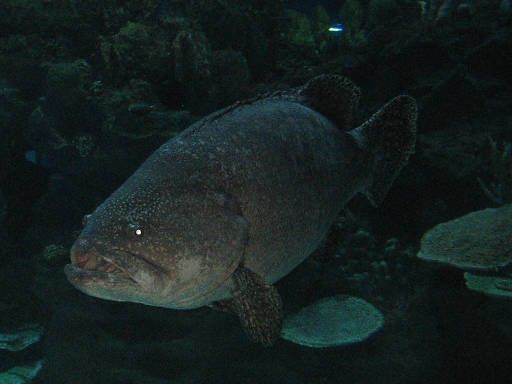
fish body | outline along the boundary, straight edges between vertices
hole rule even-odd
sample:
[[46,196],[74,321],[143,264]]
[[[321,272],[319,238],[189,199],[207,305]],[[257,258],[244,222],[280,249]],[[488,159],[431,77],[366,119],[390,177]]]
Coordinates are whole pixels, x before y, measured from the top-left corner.
[[[358,89],[345,79],[331,76],[323,76],[298,89],[240,103],[207,116],[164,144],[143,163],[130,178],[92,213],[71,251],[71,263],[64,269],[69,281],[84,293],[109,300],[128,301],[176,309],[189,309],[217,303],[235,302],[234,312],[251,327],[256,317],[263,325],[262,333],[269,333],[264,314],[280,318],[280,302],[272,284],[290,272],[317,248],[346,202],[359,192],[365,193],[376,204],[381,201],[399,170],[404,166],[414,146],[415,102],[406,95],[396,98],[362,126],[348,132],[348,117],[358,97]],[[247,306],[255,309],[247,314]]]

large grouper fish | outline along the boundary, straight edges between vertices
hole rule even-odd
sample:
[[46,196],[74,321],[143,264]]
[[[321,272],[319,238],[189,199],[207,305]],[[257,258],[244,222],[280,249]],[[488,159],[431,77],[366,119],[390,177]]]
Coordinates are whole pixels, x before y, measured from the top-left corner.
[[417,109],[414,99],[405,95],[395,97],[359,127],[349,130],[353,111],[358,102],[360,91],[349,79],[335,75],[320,75],[301,87],[270,94],[235,104],[206,116],[160,147],[108,198],[89,215],[82,231],[71,250],[71,263],[64,268],[67,278],[74,286],[86,294],[108,300],[133,302],[175,309],[191,309],[210,305],[235,313],[250,336],[261,343],[271,345],[279,336],[282,325],[282,301],[273,284],[291,271],[318,247],[345,204],[360,191],[376,206],[383,200],[393,181],[407,162],[415,146]]

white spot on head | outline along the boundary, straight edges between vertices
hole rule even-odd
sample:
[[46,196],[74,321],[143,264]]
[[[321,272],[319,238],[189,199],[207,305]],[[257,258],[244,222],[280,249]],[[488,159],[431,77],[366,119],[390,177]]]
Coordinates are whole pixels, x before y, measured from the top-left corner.
[[140,226],[136,224],[130,224],[129,226],[133,232],[137,237],[141,237],[143,234],[143,228]]

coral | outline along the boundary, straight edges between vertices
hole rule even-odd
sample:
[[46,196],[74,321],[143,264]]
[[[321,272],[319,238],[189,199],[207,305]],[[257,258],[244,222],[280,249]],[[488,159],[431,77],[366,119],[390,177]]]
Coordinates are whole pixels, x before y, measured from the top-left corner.
[[388,23],[395,18],[399,11],[399,6],[396,0],[371,0],[368,5],[368,9],[367,24],[369,28],[373,28],[380,25],[384,23]]
[[474,274],[469,272],[464,273],[464,277],[466,281],[466,286],[470,289],[487,295],[501,297],[512,298],[512,276],[491,276]]
[[173,136],[177,134],[194,122],[194,119],[188,111],[181,111],[167,110],[162,108],[156,109],[150,111],[145,115],[137,115],[127,109],[120,109],[113,114],[111,131],[110,132],[118,137],[126,137],[134,140],[149,139],[160,139],[160,141]]
[[445,0],[443,1],[442,1],[437,11],[435,18],[435,22],[439,22],[448,19],[452,14],[456,5],[458,2],[458,0]]
[[512,12],[512,1],[510,0],[501,0],[500,5],[500,11],[505,14],[509,16]]
[[317,5],[314,10],[312,20],[312,29],[316,45],[316,50],[323,53],[327,49],[328,43],[329,34],[328,30],[330,26],[330,19],[328,14],[324,7]]
[[434,129],[440,130],[444,127],[451,121],[470,121],[479,117],[486,110],[486,99],[480,85],[465,68],[458,68],[441,81],[432,87],[430,94],[425,97],[420,122],[420,129],[426,131]]
[[93,151],[96,147],[95,139],[90,135],[81,135],[83,136],[78,136],[73,139],[72,144],[77,151],[79,156],[84,158],[89,156]]
[[424,234],[421,241],[421,248],[417,256],[422,260],[444,263],[463,270],[495,271],[497,269],[506,267],[512,264],[512,256],[509,252],[512,248],[512,205],[508,205],[495,209],[491,208],[473,212],[445,223],[439,224]]
[[107,0],[99,2],[93,2],[86,0],[75,0],[75,3],[78,3],[80,7],[80,14],[87,13],[87,8],[97,7],[96,13],[100,15],[106,29],[110,31],[114,31],[118,29],[128,21],[138,22],[142,22],[158,16],[159,6],[162,1],[156,0],[132,0],[120,2],[116,0]]
[[327,12],[322,6],[316,6],[311,15],[307,15],[295,10],[287,10],[286,19],[286,30],[283,36],[285,36],[285,46],[293,52],[305,58],[319,58],[323,55],[336,50],[330,49],[335,47],[340,40],[338,35],[332,36],[328,29],[331,25],[331,21]]
[[315,41],[310,20],[307,16],[297,11],[289,10],[287,14],[287,17],[289,21],[288,25],[287,36],[287,40],[290,45],[298,49],[313,49],[315,45]]
[[362,46],[367,42],[366,37],[366,32],[363,28],[365,20],[365,10],[361,0],[347,0],[343,5],[339,12],[339,14],[345,28],[343,35],[344,40],[350,47],[358,47]]
[[411,23],[417,23],[423,18],[426,11],[424,2],[417,0],[371,0],[368,5],[367,28],[374,28],[378,26],[385,27],[388,31],[392,25],[396,28],[396,23],[399,23],[400,27],[406,29],[415,26],[406,24]]
[[[103,132],[116,138],[127,138],[138,141],[147,139],[150,144],[154,140],[160,141],[176,134],[195,120],[187,110],[170,110],[161,106],[151,83],[138,79],[132,79],[122,89],[108,89],[101,95],[101,102],[107,112]],[[138,146],[142,147],[140,141]]]
[[210,51],[208,41],[203,33],[189,29],[183,29],[177,34],[172,43],[171,50],[174,61],[174,77],[176,89],[175,91],[180,97],[180,101],[182,108],[204,113],[206,109],[204,105],[207,101],[209,96],[210,80]]
[[251,0],[249,8],[250,16],[254,22],[250,22],[250,37],[247,48],[241,50],[247,58],[249,67],[254,78],[259,79],[263,78],[268,72],[275,68],[278,60],[280,47],[284,33],[284,24],[285,0]]
[[172,37],[166,30],[157,28],[140,23],[130,21],[123,26],[118,32],[111,37],[100,37],[100,48],[101,54],[105,68],[110,75],[110,79],[114,84],[118,84],[132,78],[137,78],[150,81],[157,84],[168,78],[169,74],[168,70],[173,64],[171,46]]
[[490,165],[487,169],[491,173],[487,176],[488,182],[481,178],[477,179],[482,190],[488,199],[494,204],[500,206],[508,203],[512,203],[512,143],[506,142],[500,144],[491,138],[489,138],[489,142],[490,152],[489,157]]
[[195,120],[187,110],[169,110],[160,104],[152,85],[148,82],[138,79],[131,79],[122,89],[106,89],[101,98],[101,102],[107,112],[105,123],[102,130],[107,134],[117,138],[129,138],[137,141],[149,139],[150,144],[153,140],[160,140],[172,136],[183,129]]
[[[431,169],[435,169],[437,175],[444,175],[455,185],[463,185],[466,190],[468,181],[474,179],[486,165],[481,153],[486,144],[486,135],[482,133],[474,133],[453,128],[430,132],[420,135],[417,157],[422,161],[427,163]],[[423,116],[429,116],[424,113]]]
[[507,297],[512,297],[512,276],[509,269],[512,264],[512,256],[509,252],[512,248],[512,206],[510,204],[499,208],[477,211],[445,223],[441,223],[430,230],[424,235],[421,241],[421,248],[417,255],[422,260],[445,264],[465,271],[464,276],[467,288],[490,296]]
[[90,66],[87,61],[79,59],[74,61],[47,64],[46,89],[46,94],[39,98],[33,110],[29,115],[27,128],[23,132],[25,143],[31,150],[35,151],[37,165],[49,168],[65,169],[80,157],[85,157],[95,149],[97,140],[91,138],[101,133],[106,116],[106,111],[97,94],[101,89],[97,81],[93,81]]
[[3,234],[4,232],[4,221],[6,214],[7,207],[5,198],[2,192],[0,190],[0,230]]
[[22,134],[26,127],[26,117],[30,112],[30,108],[24,99],[21,92],[17,89],[8,87],[7,85],[3,86],[0,83],[0,183],[4,180],[7,173],[12,170],[14,153],[19,153],[23,151],[23,136]]
[[45,23],[45,14],[42,2],[29,0],[2,0],[0,3],[0,32],[9,32],[18,28],[25,31],[28,33],[33,32],[37,29],[37,25],[41,25]]
[[49,66],[47,74],[47,86],[50,93],[60,93],[65,92],[70,89],[77,89],[84,90],[90,81],[91,79],[91,69],[89,64],[84,60],[81,59],[71,62],[53,64]]
[[43,333],[43,329],[40,325],[36,324],[29,324],[13,330],[6,332],[0,333],[0,350],[4,350],[16,352],[24,349],[35,343],[39,342]]
[[40,37],[33,35],[12,34],[5,36],[0,35],[0,73],[6,74],[6,80],[15,87],[30,94],[39,94],[45,76],[45,72],[41,65],[45,56],[49,54],[53,56],[54,52],[45,47],[49,43]]
[[39,360],[34,363],[30,365],[18,366],[12,368],[5,372],[0,372],[0,382],[7,384],[29,384],[36,377],[43,366],[43,360]]
[[283,25],[284,13],[284,0],[252,0],[248,1],[214,0],[205,1],[197,0],[193,2],[193,15],[210,42],[213,50],[231,49],[242,52],[247,59],[249,67],[254,78],[260,79],[272,69],[276,63]]
[[[401,48],[409,42],[412,36],[416,36],[422,25],[422,20],[424,11],[421,2],[417,0],[371,0],[368,4],[364,26],[366,33],[364,36],[369,49],[377,51],[387,50],[392,51],[399,52]],[[382,51],[377,54],[382,56]]]
[[327,34],[327,31],[330,25],[330,19],[328,14],[325,8],[321,5],[317,5],[313,12],[313,19],[312,28],[316,33],[320,33]]
[[302,309],[297,313],[284,319],[282,338],[304,346],[319,348],[347,345],[362,342],[381,329],[384,323],[384,318],[381,312],[371,304],[359,298],[341,295],[322,299]]
[[505,16],[511,12],[512,8],[512,2],[509,0],[494,1],[482,0],[431,0],[428,7],[427,18],[432,24],[447,25],[458,19],[467,19],[478,13],[490,10],[494,18],[497,11],[501,12]]
[[195,82],[207,79],[210,75],[209,66],[207,41],[205,36],[200,33],[190,30],[182,30],[176,36],[172,44],[172,50],[174,58],[174,75],[176,80],[182,83],[187,83],[193,86],[190,82]]
[[89,90],[92,85],[90,65],[84,60],[76,60],[71,62],[56,63],[48,65],[47,80],[47,93],[45,97],[40,99],[39,104],[31,115],[29,126],[26,136],[31,144],[37,149],[43,143],[38,141],[44,137],[52,137],[56,148],[62,147],[62,143],[68,143],[76,134],[97,132],[101,126],[103,116],[97,101],[90,97]]
[[118,108],[124,108],[131,104],[141,102],[153,104],[158,102],[158,98],[155,93],[154,88],[151,83],[140,79],[130,79],[122,88],[110,89],[107,88],[101,97],[102,103],[110,110],[114,110]]
[[220,50],[212,52],[211,58],[211,76],[212,86],[210,98],[215,104],[211,109],[216,109],[230,104],[236,101],[249,97],[248,93],[251,76],[247,60],[241,52],[232,50]]

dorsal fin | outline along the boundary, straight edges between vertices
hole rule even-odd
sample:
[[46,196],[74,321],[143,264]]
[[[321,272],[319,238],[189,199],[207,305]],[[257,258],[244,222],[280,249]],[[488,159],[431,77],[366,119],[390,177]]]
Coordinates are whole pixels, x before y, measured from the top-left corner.
[[352,81],[345,77],[334,74],[324,74],[313,78],[301,87],[280,90],[264,93],[245,100],[238,101],[201,119],[199,122],[193,125],[196,130],[210,122],[216,120],[238,108],[247,105],[277,100],[286,100],[300,103],[320,113],[328,118],[336,124],[338,128],[343,131],[347,131],[351,129],[352,119],[353,114],[358,104],[360,96],[360,89]]
[[302,102],[324,115],[334,122],[341,130],[345,131],[351,128],[353,113],[358,104],[360,96],[360,90],[352,81],[345,77],[333,74],[321,75],[314,78],[307,82],[299,91],[299,95],[303,98]]

